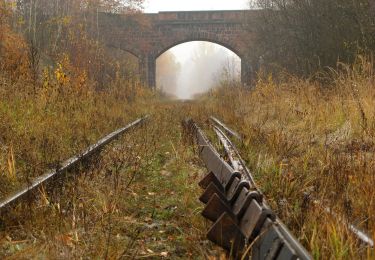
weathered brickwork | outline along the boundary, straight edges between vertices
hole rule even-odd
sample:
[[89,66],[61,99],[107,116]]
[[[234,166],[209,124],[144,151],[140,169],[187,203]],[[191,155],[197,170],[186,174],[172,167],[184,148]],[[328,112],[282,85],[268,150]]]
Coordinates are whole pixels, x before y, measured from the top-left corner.
[[247,50],[249,35],[249,31],[245,31],[249,17],[256,16],[256,11],[190,11],[188,12],[162,12],[155,14],[140,14],[129,16],[123,16],[111,14],[101,14],[100,19],[100,34],[102,39],[107,45],[127,51],[133,54],[139,58],[140,66],[140,73],[143,80],[151,87],[155,87],[156,60],[159,56],[169,49],[181,43],[192,41],[206,41],[219,44],[231,50],[241,58],[242,64],[242,81],[246,83],[250,82],[253,72],[252,65],[247,58]]

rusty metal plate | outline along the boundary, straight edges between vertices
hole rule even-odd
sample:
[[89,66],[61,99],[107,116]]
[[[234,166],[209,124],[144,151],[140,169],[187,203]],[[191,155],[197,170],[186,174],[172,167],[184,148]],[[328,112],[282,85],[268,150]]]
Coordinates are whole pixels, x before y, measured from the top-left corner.
[[210,183],[214,183],[219,189],[224,187],[222,185],[213,172],[209,172],[199,183],[199,186],[204,189],[206,189]]
[[224,161],[220,158],[220,156],[215,153],[211,147],[204,147],[202,151],[201,156],[202,160],[205,162],[206,166],[210,171],[214,173],[219,182],[223,184],[224,187],[229,187],[233,181],[235,177],[241,178],[241,174],[237,172],[236,172]]
[[223,160],[217,152],[206,139],[201,131],[197,131],[197,137],[198,143],[200,150],[200,155],[201,159],[205,162],[207,169],[215,174],[219,181],[225,186],[229,186],[234,177],[238,177],[241,178],[241,173],[235,172],[233,168],[227,163]]
[[205,163],[207,168],[214,173],[221,182],[223,182],[223,180],[229,178],[226,176],[230,176],[233,171],[229,166],[225,165],[218,154],[213,149],[211,146],[203,146],[200,155],[202,159]]
[[249,189],[250,187],[249,183],[246,181],[241,181],[235,186],[237,187],[233,187],[233,184],[231,185],[231,189],[228,191],[227,196],[228,201],[230,201],[232,205],[234,203],[240,194],[243,188],[245,188]]
[[226,194],[229,201],[232,196],[233,198],[233,196],[236,192],[238,188],[238,186],[240,183],[240,178],[236,177],[233,180],[233,181],[229,187],[228,188]]
[[213,222],[217,221],[219,218],[223,213],[227,213],[228,214],[234,218],[232,211],[226,201],[223,201],[217,194],[213,194],[213,195],[207,204],[202,213],[203,216]]
[[295,250],[293,249],[289,243],[289,242],[284,239],[283,240],[283,246],[278,256],[277,255],[277,259],[282,260],[293,260],[298,259],[298,257]]
[[239,228],[236,224],[234,219],[229,215],[230,214],[225,213],[220,216],[220,217],[209,230],[207,236],[208,239],[218,245],[229,251],[233,246],[235,238],[239,235],[241,235],[241,232]]
[[226,201],[227,200],[225,194],[222,193],[221,189],[220,189],[213,183],[211,183],[206,189],[202,195],[201,195],[199,199],[202,203],[207,204],[208,202],[214,194],[216,194],[224,201]]
[[256,239],[254,245],[251,250],[252,259],[275,259],[278,255],[283,245],[282,242],[283,239],[281,234],[277,228],[270,219],[267,219],[264,224],[264,226],[261,231],[259,236]]
[[264,222],[269,215],[273,215],[271,211],[261,206],[257,201],[253,200],[250,204],[241,220],[240,224],[240,228],[243,234],[250,240],[256,237],[259,233],[264,223]]
[[238,219],[241,219],[247,209],[252,201],[253,200],[255,200],[261,205],[263,197],[259,192],[255,191],[250,191],[245,187],[241,190],[240,194],[234,203],[232,208],[234,215],[236,215]]

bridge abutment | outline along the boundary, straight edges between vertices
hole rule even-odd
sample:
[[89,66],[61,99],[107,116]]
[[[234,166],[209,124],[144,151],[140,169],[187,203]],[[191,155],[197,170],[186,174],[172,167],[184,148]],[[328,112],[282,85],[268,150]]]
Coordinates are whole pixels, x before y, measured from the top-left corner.
[[241,82],[243,85],[244,86],[248,86],[252,85],[255,78],[254,71],[254,66],[253,66],[251,61],[245,58],[241,58]]
[[156,58],[151,55],[146,55],[144,56],[139,58],[139,62],[140,78],[143,84],[144,84],[153,89],[156,87]]

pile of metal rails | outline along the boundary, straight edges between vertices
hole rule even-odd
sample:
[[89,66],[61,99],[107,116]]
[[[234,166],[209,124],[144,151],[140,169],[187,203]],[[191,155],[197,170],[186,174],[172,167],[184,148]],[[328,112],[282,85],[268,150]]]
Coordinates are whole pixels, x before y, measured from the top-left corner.
[[267,204],[263,196],[235,146],[227,136],[225,132],[239,139],[240,135],[231,130],[215,118],[211,118],[214,130],[224,148],[226,161],[218,152],[210,142],[204,133],[193,120],[189,119],[183,122],[186,133],[195,141],[201,158],[205,163],[208,173],[199,184],[205,190],[199,199],[205,204],[202,215],[213,223],[207,234],[208,239],[227,250],[232,258],[239,259],[312,259],[306,250],[277,217]]

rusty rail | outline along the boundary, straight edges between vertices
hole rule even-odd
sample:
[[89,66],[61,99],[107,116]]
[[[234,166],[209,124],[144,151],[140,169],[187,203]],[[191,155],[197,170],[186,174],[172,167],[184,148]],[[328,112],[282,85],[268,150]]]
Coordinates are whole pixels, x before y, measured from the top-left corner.
[[235,171],[238,171],[244,175],[244,177],[248,179],[254,187],[258,187],[257,186],[253,177],[250,173],[239,153],[236,147],[231,141],[223,132],[221,129],[216,126],[214,126],[214,130],[224,147],[225,151],[227,154],[231,163],[231,164]]
[[107,135],[94,144],[90,146],[78,155],[75,156],[67,160],[61,164],[60,168],[52,170],[36,178],[28,185],[15,192],[4,199],[0,201],[0,210],[1,210],[10,206],[17,202],[28,194],[33,191],[37,188],[51,180],[65,173],[79,164],[79,163],[88,158],[108,144],[126,132],[144,122],[149,116],[144,117],[140,118],[122,128],[119,129]]
[[[207,235],[208,239],[229,251],[232,257],[239,259],[313,259],[305,249],[294,237],[276,216],[264,201],[262,193],[256,188],[255,183],[251,182],[244,174],[236,170],[224,160],[211,144],[201,129],[197,126],[193,120],[185,120],[184,126],[188,134],[195,138],[198,147],[200,156],[204,162],[209,172],[199,184],[205,190],[200,199],[206,205],[202,213],[203,216],[214,223],[209,230]],[[234,161],[239,158],[233,151],[228,151]],[[226,139],[222,132],[217,131],[225,141]],[[231,146],[226,141],[226,145]]]
[[211,116],[210,119],[218,126],[225,130],[225,132],[226,132],[230,135],[236,138],[240,141],[242,141],[242,136],[240,134],[233,130],[225,124],[215,117]]
[[[228,156],[231,161],[234,168],[238,164],[236,160],[241,163],[239,170],[245,171],[246,175],[250,173],[234,144],[230,140],[222,131],[218,133],[216,129],[220,130],[219,127],[221,127],[226,130],[229,134],[237,138],[237,135],[240,136],[240,134],[238,134],[229,127],[223,123],[219,120],[213,117],[211,117],[214,124],[214,129],[218,136],[225,149],[227,154],[230,153],[236,153],[237,159],[233,161],[233,156]],[[372,248],[374,247],[374,240],[362,230],[342,217],[341,217],[331,209],[325,205],[319,200],[315,198],[310,199],[316,204],[323,208],[323,210],[345,225],[361,242],[367,245]],[[234,132],[236,135],[231,134]]]

